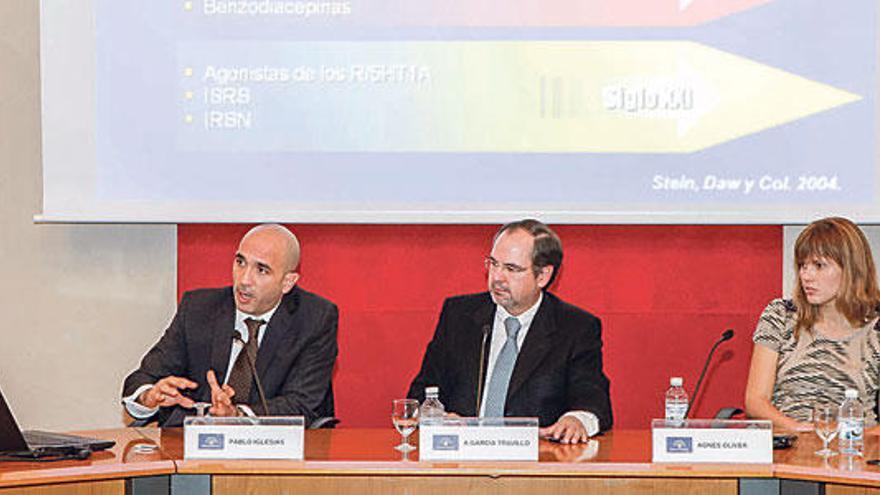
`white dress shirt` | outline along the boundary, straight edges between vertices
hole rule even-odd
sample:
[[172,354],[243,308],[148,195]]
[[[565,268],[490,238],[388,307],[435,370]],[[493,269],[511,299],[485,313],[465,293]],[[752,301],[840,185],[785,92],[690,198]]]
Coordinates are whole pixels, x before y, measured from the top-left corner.
[[[513,317],[519,320],[521,326],[517,336],[517,349],[521,350],[533,320],[543,300],[543,292],[541,292],[535,304],[518,316],[511,315],[500,305],[496,305],[496,310],[493,325],[491,343],[487,363],[486,374],[481,401],[481,405],[479,413],[480,417],[485,417],[486,397],[496,362],[503,346],[507,339],[507,333],[504,322],[508,317]],[[592,413],[588,411],[569,411],[562,416],[571,416],[579,420],[583,425],[588,435],[593,436],[599,432],[599,425],[598,418]]]

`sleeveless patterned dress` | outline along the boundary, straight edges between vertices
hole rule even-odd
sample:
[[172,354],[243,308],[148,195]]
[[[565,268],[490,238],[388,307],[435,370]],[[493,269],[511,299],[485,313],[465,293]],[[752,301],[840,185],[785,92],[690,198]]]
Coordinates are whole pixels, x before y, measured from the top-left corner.
[[844,391],[848,388],[856,388],[865,411],[866,427],[877,425],[877,398],[880,385],[880,322],[874,319],[845,338],[835,339],[827,337],[817,331],[801,331],[799,340],[795,341],[796,307],[791,300],[775,299],[767,306],[760,318],[752,340],[778,353],[776,379],[771,399],[772,404],[787,416],[800,421],[809,421],[814,403],[839,405],[844,399]]

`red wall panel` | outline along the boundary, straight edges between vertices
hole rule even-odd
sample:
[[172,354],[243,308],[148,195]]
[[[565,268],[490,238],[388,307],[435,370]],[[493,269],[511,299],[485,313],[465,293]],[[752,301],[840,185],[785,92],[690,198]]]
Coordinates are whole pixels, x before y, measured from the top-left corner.
[[[703,385],[705,393],[694,406],[697,416],[707,416],[723,405],[741,405],[751,348],[750,334],[765,303],[780,294],[782,274],[782,228],[777,226],[560,226],[555,228],[564,242],[565,260],[553,292],[603,318],[606,370],[611,382],[616,427],[645,428],[650,418],[662,415],[662,397],[670,375],[683,375],[686,388],[691,391],[710,346],[725,328],[735,328],[737,336],[720,349]],[[334,376],[338,415],[346,426],[390,426],[390,400],[403,396],[421,361],[423,350],[432,334],[441,304],[445,296],[484,290],[486,276],[481,262],[488,251],[496,226],[450,225],[291,225],[302,243],[301,285],[334,301],[340,307],[339,358]],[[178,291],[229,284],[233,252],[247,225],[180,225]]]

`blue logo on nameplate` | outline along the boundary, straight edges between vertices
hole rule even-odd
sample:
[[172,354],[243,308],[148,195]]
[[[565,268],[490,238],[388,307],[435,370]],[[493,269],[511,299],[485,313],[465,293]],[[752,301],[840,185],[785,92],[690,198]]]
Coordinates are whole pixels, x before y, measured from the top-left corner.
[[433,450],[440,451],[455,451],[459,450],[459,435],[433,435]]
[[214,433],[200,433],[198,436],[198,448],[206,450],[223,450],[225,445],[224,434]]
[[666,437],[666,453],[693,453],[693,441],[691,437]]

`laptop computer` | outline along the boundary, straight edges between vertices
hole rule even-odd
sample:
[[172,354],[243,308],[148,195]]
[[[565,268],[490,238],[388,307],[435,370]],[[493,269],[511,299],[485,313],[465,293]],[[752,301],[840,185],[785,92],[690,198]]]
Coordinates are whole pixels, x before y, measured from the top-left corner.
[[13,457],[27,459],[35,459],[51,457],[68,458],[86,458],[93,452],[108,449],[115,445],[114,441],[73,435],[52,433],[40,431],[21,431],[2,393],[0,391],[0,457]]

